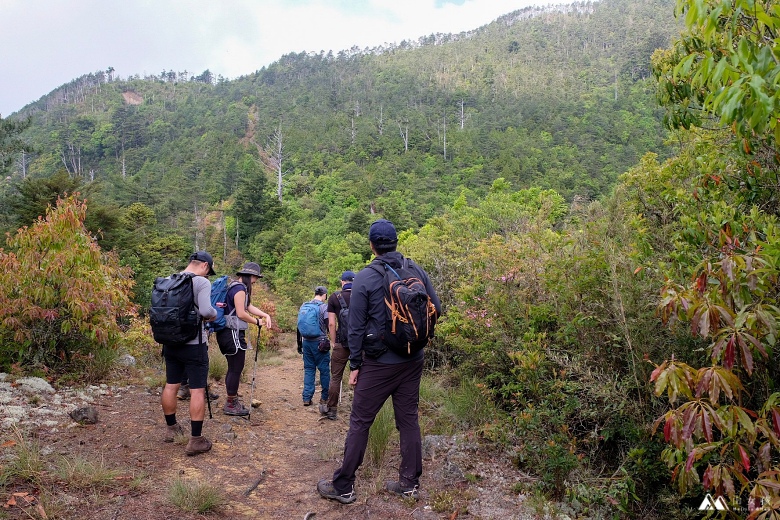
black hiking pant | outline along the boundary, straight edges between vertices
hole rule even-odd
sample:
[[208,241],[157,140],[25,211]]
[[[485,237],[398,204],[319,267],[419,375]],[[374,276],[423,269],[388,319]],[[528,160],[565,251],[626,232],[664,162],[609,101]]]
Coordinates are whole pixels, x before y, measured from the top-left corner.
[[400,434],[401,463],[399,469],[399,482],[404,488],[419,485],[419,478],[422,473],[422,447],[418,416],[419,391],[424,359],[397,364],[383,364],[366,357],[360,369],[357,383],[355,387],[349,429],[346,439],[342,466],[336,470],[333,476],[333,486],[341,494],[350,492],[353,488],[356,472],[363,461],[367,445],[370,428],[388,397],[392,398],[396,427]]

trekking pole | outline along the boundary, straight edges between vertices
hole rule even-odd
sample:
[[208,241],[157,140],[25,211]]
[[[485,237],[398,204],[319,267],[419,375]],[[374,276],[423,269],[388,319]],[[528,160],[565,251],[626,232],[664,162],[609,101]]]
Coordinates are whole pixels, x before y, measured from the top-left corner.
[[209,415],[209,419],[213,419],[211,404],[209,385],[207,381],[205,388],[205,394]]
[[260,342],[260,338],[261,330],[262,326],[258,324],[258,330],[256,340],[254,360],[252,374],[251,388],[250,392],[249,409],[249,413],[247,416],[247,420],[251,422],[251,410],[253,406],[253,396],[255,384],[255,380],[256,368],[259,350]]
[[[213,419],[211,404],[209,385],[208,380],[209,374],[207,373],[205,389],[205,396],[208,410],[209,414],[209,419]],[[211,330],[207,330],[207,346],[211,335]]]

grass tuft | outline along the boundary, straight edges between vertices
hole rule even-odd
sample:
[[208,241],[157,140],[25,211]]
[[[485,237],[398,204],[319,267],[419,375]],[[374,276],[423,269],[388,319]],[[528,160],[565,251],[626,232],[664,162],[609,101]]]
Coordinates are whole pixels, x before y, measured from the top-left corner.
[[102,457],[97,461],[90,460],[82,457],[76,456],[75,458],[69,459],[62,457],[58,463],[55,471],[58,476],[70,486],[85,490],[94,489],[104,489],[113,487],[117,484],[116,479],[121,475],[120,471],[113,469],[107,467]]
[[376,467],[380,467],[384,459],[388,446],[390,438],[395,428],[393,411],[391,401],[387,400],[384,404],[371,427],[369,434],[367,450],[368,460],[370,464]]
[[195,512],[202,514],[216,511],[227,502],[222,494],[221,490],[217,487],[207,483],[203,483],[181,479],[176,479],[171,485],[169,492],[169,498],[172,504],[181,510],[191,512]]
[[449,398],[446,402],[446,408],[460,425],[470,428],[478,427],[495,420],[496,415],[496,411],[492,402],[475,381],[470,379],[464,379],[457,388],[453,390]]
[[12,440],[5,443],[11,451],[4,464],[0,466],[0,486],[4,486],[13,481],[20,480],[37,484],[40,482],[41,475],[45,468],[45,463],[41,451],[40,445],[34,440],[27,437],[19,429],[14,429]]

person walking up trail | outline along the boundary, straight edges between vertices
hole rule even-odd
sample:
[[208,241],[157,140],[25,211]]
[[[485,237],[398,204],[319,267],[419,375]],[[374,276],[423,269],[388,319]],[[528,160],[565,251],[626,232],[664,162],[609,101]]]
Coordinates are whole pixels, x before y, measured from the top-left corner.
[[330,342],[327,335],[328,320],[326,303],[327,295],[327,289],[323,286],[317,286],[315,290],[313,299],[305,303],[300,307],[297,324],[298,353],[303,355],[304,369],[304,384],[302,394],[303,406],[311,406],[315,390],[316,371],[320,372],[321,396],[320,405],[327,404],[330,379]]
[[[383,218],[374,222],[369,228],[369,244],[376,258],[355,276],[351,296],[348,335],[350,372],[349,383],[355,387],[349,429],[346,437],[342,465],[336,469],[331,480],[321,479],[316,488],[322,497],[346,504],[356,501],[355,484],[357,470],[362,464],[368,441],[369,429],[385,402],[391,395],[396,427],[399,431],[401,460],[398,481],[386,482],[386,489],[394,494],[415,499],[419,498],[419,479],[422,473],[422,445],[418,417],[419,391],[424,359],[424,347],[432,333],[436,318],[441,312],[440,301],[425,271],[396,251],[397,235],[394,225]],[[404,301],[403,309],[395,305],[396,295]],[[396,317],[407,310],[411,311],[400,323]],[[387,287],[391,278],[393,286]],[[407,326],[413,321],[414,328]],[[418,330],[424,335],[416,336]]]
[[215,274],[211,255],[204,251],[198,251],[189,256],[189,264],[181,274],[191,277],[192,285],[192,301],[199,317],[195,337],[183,343],[163,343],[163,355],[166,367],[166,384],[162,393],[161,404],[167,427],[164,438],[164,442],[173,442],[175,436],[185,434],[176,419],[177,393],[185,372],[189,378],[190,392],[189,408],[191,423],[191,435],[184,452],[191,456],[209,451],[213,444],[201,433],[205,416],[205,390],[207,382],[209,364],[207,338],[203,322],[215,319],[217,313],[210,301],[211,284],[207,277]]
[[340,397],[343,374],[349,358],[349,351],[347,347],[348,313],[353,281],[356,275],[352,270],[343,271],[341,278],[342,291],[336,291],[329,297],[327,306],[328,318],[328,334],[332,347],[330,366],[330,380],[327,404],[319,406],[321,415],[331,420],[337,420],[337,411]]
[[[251,300],[254,283],[263,277],[260,266],[253,262],[248,262],[236,273],[236,277],[229,285],[224,309],[225,313],[226,327],[216,332],[217,342],[221,352],[225,355],[228,366],[225,382],[227,397],[223,410],[223,414],[235,416],[248,416],[250,412],[241,402],[238,396],[240,380],[245,364],[246,352],[248,348],[246,334],[249,324],[255,324],[259,329],[262,325],[271,328],[271,319],[269,315],[257,307],[251,304]],[[254,346],[259,349],[259,344]]]

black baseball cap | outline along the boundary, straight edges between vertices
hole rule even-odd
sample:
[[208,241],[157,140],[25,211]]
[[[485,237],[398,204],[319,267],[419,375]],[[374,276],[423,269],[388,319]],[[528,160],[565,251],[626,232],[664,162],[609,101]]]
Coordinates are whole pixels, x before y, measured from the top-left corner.
[[385,219],[379,219],[371,224],[369,231],[369,241],[375,244],[393,244],[397,243],[397,234],[395,226],[389,221]]
[[209,266],[209,270],[208,275],[211,276],[216,274],[213,268],[213,258],[208,252],[204,251],[198,251],[190,255],[189,261],[198,260],[196,261],[206,262]]

